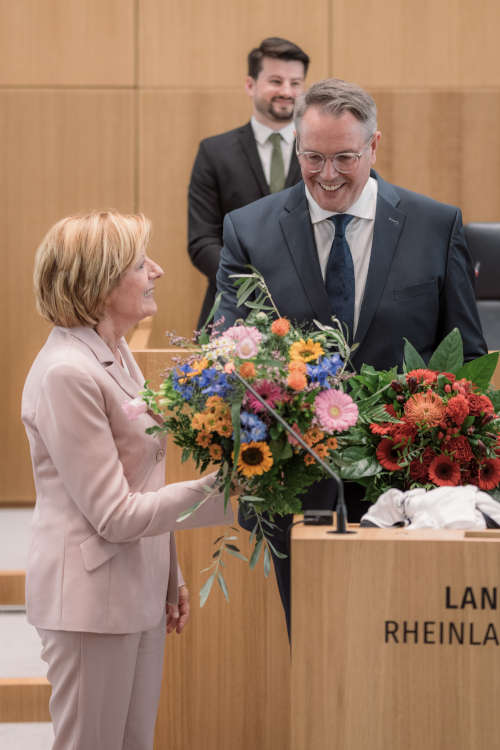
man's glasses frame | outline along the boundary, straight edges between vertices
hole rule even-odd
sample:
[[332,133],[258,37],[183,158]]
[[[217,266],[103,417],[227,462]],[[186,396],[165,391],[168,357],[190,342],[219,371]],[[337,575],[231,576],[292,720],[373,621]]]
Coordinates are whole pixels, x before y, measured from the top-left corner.
[[371,145],[375,136],[373,134],[360,152],[342,152],[332,155],[325,155],[319,152],[307,150],[305,151],[300,151],[298,135],[296,139],[296,154],[299,159],[301,158],[309,173],[318,173],[322,171],[327,160],[331,160],[335,170],[341,174],[348,174],[356,170],[362,155]]

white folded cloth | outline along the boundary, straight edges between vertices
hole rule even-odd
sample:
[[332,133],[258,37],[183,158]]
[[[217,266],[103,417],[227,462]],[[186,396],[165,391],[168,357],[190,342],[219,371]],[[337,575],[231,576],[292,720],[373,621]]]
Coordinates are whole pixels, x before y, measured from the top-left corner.
[[483,529],[487,526],[482,512],[500,525],[500,503],[474,485],[468,485],[460,487],[440,487],[427,491],[422,488],[406,491],[391,489],[382,494],[360,521],[368,521],[381,528],[388,528],[397,523],[404,523],[408,529],[435,528],[464,529]]

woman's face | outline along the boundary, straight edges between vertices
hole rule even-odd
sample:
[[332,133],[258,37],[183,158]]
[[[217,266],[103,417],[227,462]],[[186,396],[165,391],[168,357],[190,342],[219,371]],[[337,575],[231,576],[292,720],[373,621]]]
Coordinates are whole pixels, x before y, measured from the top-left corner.
[[144,318],[156,314],[157,306],[154,297],[155,280],[163,275],[163,269],[142,251],[124,275],[118,284],[109,295],[106,301],[106,313],[113,321],[117,327],[127,330]]

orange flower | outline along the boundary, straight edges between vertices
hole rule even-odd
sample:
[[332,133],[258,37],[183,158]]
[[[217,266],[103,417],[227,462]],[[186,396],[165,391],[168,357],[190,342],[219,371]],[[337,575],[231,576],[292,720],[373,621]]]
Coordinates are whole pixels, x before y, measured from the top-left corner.
[[307,367],[306,363],[300,360],[293,360],[289,362],[288,369],[290,373],[294,372],[306,375]]
[[335,437],[332,437],[328,438],[327,443],[326,443],[329,450],[336,450],[338,446],[338,442],[336,438]]
[[301,391],[306,387],[307,383],[306,376],[302,373],[296,371],[292,371],[288,376],[287,381],[288,386],[293,390],[297,391]]
[[324,438],[324,433],[320,429],[316,427],[311,427],[305,434],[304,439],[309,445],[313,445],[318,442]]
[[205,448],[206,448],[210,445],[211,441],[211,436],[209,432],[204,431],[200,431],[197,436],[196,439],[196,443],[201,446]]
[[279,318],[274,320],[271,326],[271,331],[275,334],[282,337],[288,333],[290,329],[290,322],[285,318]]
[[430,391],[423,393],[418,393],[410,397],[404,407],[404,412],[407,419],[410,423],[424,425],[430,428],[438,426],[442,420],[445,410],[445,406],[440,396]]
[[209,446],[209,451],[210,457],[214,460],[219,460],[222,458],[223,452],[221,446],[217,444],[213,444]]
[[246,361],[240,366],[239,371],[241,376],[245,378],[251,378],[255,377],[256,372],[255,371],[255,367],[252,362]]
[[315,459],[311,455],[307,453],[304,457],[304,463],[307,465],[311,465],[315,463]]
[[314,449],[315,451],[320,458],[323,458],[327,457],[328,453],[328,448],[326,444],[325,443],[315,444]]
[[437,372],[431,370],[425,369],[416,369],[411,371],[406,374],[406,379],[408,383],[410,378],[415,378],[419,384],[431,385],[437,381]]
[[302,339],[292,344],[289,351],[290,359],[293,360],[298,360],[303,362],[307,362],[318,359],[324,352],[324,351],[320,343],[315,342],[310,338],[306,340]]

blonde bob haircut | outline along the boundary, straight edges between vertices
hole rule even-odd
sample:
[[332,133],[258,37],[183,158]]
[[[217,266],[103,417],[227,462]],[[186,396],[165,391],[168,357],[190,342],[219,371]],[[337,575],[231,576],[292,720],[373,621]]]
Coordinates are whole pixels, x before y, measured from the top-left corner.
[[145,252],[150,238],[151,222],[141,214],[135,215],[126,215],[111,211],[95,211],[62,219],[51,228],[38,248],[35,259],[34,274],[34,286],[37,310],[45,318],[56,325],[67,327],[96,325],[102,316],[105,300],[141,252]]

